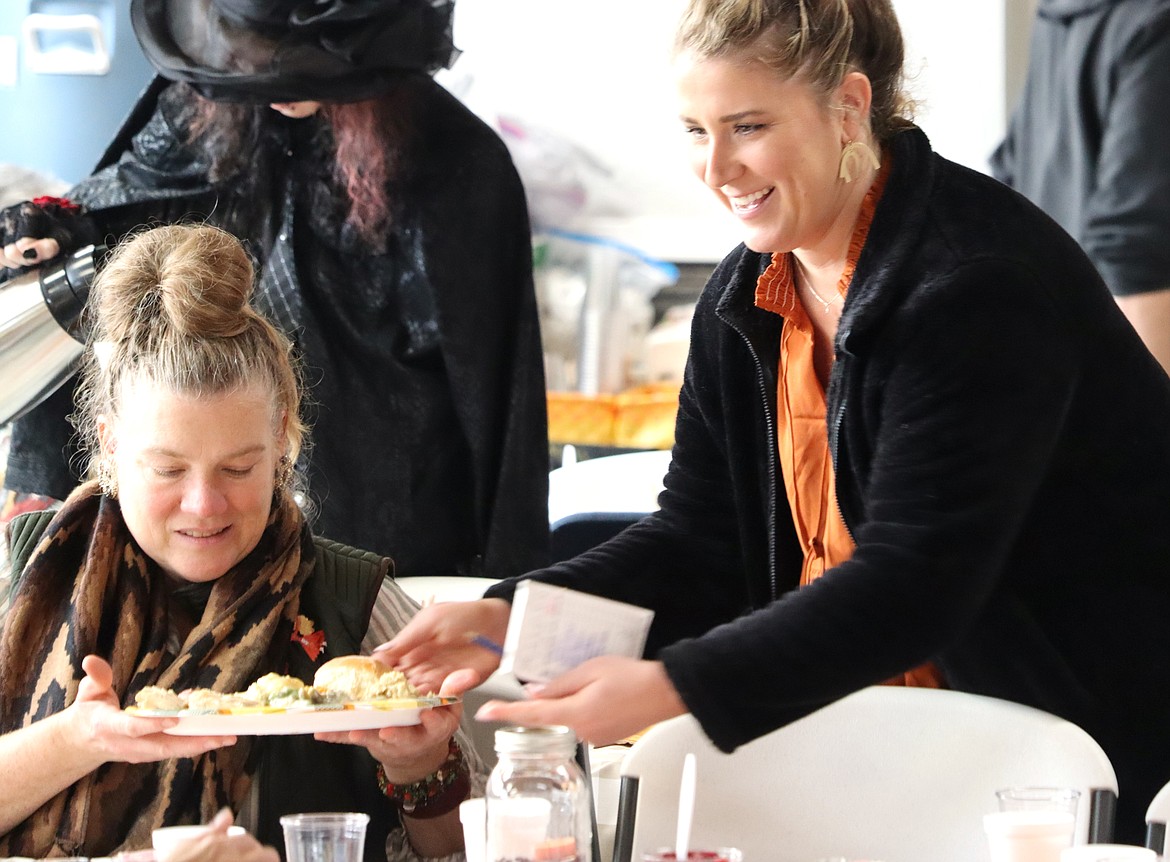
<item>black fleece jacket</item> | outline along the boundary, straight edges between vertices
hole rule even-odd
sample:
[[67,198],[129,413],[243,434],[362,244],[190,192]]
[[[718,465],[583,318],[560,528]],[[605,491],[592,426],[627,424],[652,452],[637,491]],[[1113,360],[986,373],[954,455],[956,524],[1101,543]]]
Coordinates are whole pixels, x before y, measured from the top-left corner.
[[[714,272],[697,306],[673,454],[659,510],[598,549],[532,576],[655,609],[648,654],[661,660],[684,701],[717,746],[727,751],[841,697],[929,660],[939,664],[950,687],[1030,704],[1076,721],[1103,744],[1121,777],[1120,836],[1140,836],[1139,811],[1170,772],[1170,529],[1170,381],[1141,344],[1077,243],[1027,200],[991,179],[937,157],[918,129],[897,134],[886,151],[894,164],[842,310],[828,395],[828,430],[842,515],[858,547],[852,559],[798,590],[800,556],[775,454],[777,364],[781,318],[753,306],[754,285],[770,257],[739,246]],[[488,591],[508,598],[514,583]]]

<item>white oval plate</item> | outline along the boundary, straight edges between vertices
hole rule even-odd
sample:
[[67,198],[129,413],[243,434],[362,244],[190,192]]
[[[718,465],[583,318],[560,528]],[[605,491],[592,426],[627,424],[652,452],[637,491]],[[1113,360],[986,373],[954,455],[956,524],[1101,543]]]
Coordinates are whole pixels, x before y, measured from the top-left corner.
[[125,711],[131,714],[148,717],[165,716],[178,718],[180,723],[164,732],[172,735],[189,736],[256,735],[282,735],[372,729],[420,724],[422,710],[458,702],[458,697],[432,697],[406,700],[347,704],[343,706],[310,706],[287,708],[266,708],[240,709],[215,713],[194,713],[148,710],[128,707]]

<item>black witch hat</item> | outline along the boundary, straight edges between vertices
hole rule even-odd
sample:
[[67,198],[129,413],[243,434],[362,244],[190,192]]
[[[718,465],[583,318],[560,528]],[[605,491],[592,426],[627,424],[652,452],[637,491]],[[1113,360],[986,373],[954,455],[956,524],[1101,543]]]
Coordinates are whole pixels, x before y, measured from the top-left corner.
[[261,103],[303,101],[355,101],[379,95],[405,73],[420,72],[431,74],[451,64],[459,54],[452,41],[453,0],[131,0],[131,22],[147,57],[164,78],[190,83],[200,94],[212,99]]

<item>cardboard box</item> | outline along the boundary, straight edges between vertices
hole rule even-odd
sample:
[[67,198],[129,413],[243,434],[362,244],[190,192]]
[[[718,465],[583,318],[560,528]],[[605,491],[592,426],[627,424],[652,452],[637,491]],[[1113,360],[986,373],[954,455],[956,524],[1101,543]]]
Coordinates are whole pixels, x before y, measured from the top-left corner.
[[512,674],[522,682],[546,682],[587,660],[602,655],[616,655],[638,658],[642,656],[653,615],[652,611],[632,605],[536,581],[524,581],[516,588],[499,670]]

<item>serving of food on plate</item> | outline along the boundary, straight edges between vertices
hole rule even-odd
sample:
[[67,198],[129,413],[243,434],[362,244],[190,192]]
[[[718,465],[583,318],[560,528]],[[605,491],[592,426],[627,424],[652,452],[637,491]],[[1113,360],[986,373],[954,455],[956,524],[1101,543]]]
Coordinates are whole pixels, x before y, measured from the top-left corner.
[[296,677],[270,673],[256,680],[245,691],[225,693],[202,688],[179,692],[155,686],[147,686],[135,695],[135,705],[125,708],[132,714],[150,716],[175,716],[182,721],[165,732],[178,735],[238,735],[303,733],[364,729],[417,724],[422,710],[457,702],[459,698],[418,693],[403,674],[368,656],[350,655],[331,659],[317,670],[311,685]]

